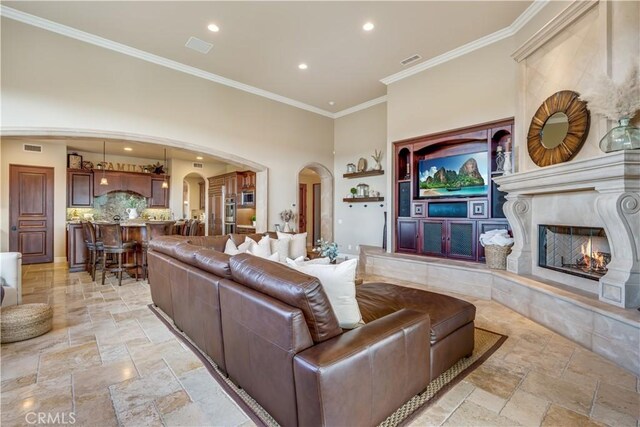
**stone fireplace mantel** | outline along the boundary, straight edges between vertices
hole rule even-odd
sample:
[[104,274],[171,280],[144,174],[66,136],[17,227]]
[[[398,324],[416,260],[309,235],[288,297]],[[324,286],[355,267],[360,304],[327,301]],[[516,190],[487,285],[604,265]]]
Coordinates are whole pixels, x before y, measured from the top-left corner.
[[[519,274],[540,274],[537,257],[537,226],[544,223],[559,225],[584,225],[604,228],[608,238],[612,257],[607,274],[600,279],[597,287],[598,299],[620,307],[633,308],[640,306],[640,151],[620,151],[595,158],[570,162],[494,178],[500,190],[507,193],[504,210],[513,231],[515,242],[507,263],[507,270]],[[581,287],[573,282],[570,286]]]

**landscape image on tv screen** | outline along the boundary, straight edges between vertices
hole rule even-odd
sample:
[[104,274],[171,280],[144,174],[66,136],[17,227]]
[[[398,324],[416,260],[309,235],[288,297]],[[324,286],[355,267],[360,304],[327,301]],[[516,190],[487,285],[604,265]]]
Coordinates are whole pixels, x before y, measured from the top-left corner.
[[487,174],[488,166],[488,156],[487,151],[476,153],[464,154],[438,158],[421,160],[419,164],[419,197],[466,197],[487,195],[489,182]]

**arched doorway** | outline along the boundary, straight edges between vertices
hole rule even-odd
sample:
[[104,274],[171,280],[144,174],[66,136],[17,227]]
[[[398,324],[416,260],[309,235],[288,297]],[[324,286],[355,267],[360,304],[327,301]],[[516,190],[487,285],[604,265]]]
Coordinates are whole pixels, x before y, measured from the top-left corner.
[[183,218],[188,219],[196,219],[205,222],[206,196],[206,186],[204,177],[200,173],[191,172],[183,177],[183,207]]
[[[333,241],[333,193],[334,181],[332,173],[324,166],[318,163],[310,163],[305,165],[298,171],[297,178],[297,190],[298,198],[297,202],[298,212],[298,227],[300,227],[300,217],[306,222],[305,227],[308,234],[308,245],[314,245],[316,240],[320,238],[330,241]],[[317,195],[314,198],[314,191]],[[314,230],[314,223],[316,226]]]

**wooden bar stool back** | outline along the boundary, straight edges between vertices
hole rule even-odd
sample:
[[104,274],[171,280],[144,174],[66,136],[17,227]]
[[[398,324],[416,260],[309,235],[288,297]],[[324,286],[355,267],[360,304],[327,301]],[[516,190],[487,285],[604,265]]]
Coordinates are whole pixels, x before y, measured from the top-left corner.
[[102,241],[98,240],[96,236],[96,231],[94,225],[90,222],[84,221],[81,222],[85,244],[89,254],[87,261],[87,269],[91,276],[93,281],[95,281],[96,267],[99,262],[103,249]]
[[[135,279],[138,280],[138,275],[137,242],[133,241],[129,241],[123,242],[122,235],[122,228],[117,222],[112,224],[99,224],[100,231],[103,245],[103,266],[102,285],[105,285],[105,276],[107,271],[117,273],[119,278],[118,283],[121,287],[122,277],[122,272],[128,268],[135,268]],[[123,263],[123,253],[133,253],[134,263]],[[107,267],[106,262],[106,258],[107,254],[113,254],[118,260]]]

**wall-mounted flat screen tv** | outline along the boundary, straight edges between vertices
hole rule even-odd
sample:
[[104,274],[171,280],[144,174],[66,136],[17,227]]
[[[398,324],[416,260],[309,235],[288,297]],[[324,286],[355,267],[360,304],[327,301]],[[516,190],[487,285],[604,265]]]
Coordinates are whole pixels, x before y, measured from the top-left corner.
[[420,160],[418,165],[419,173],[419,197],[463,197],[486,196],[489,188],[488,169],[488,155],[486,151],[464,154]]

